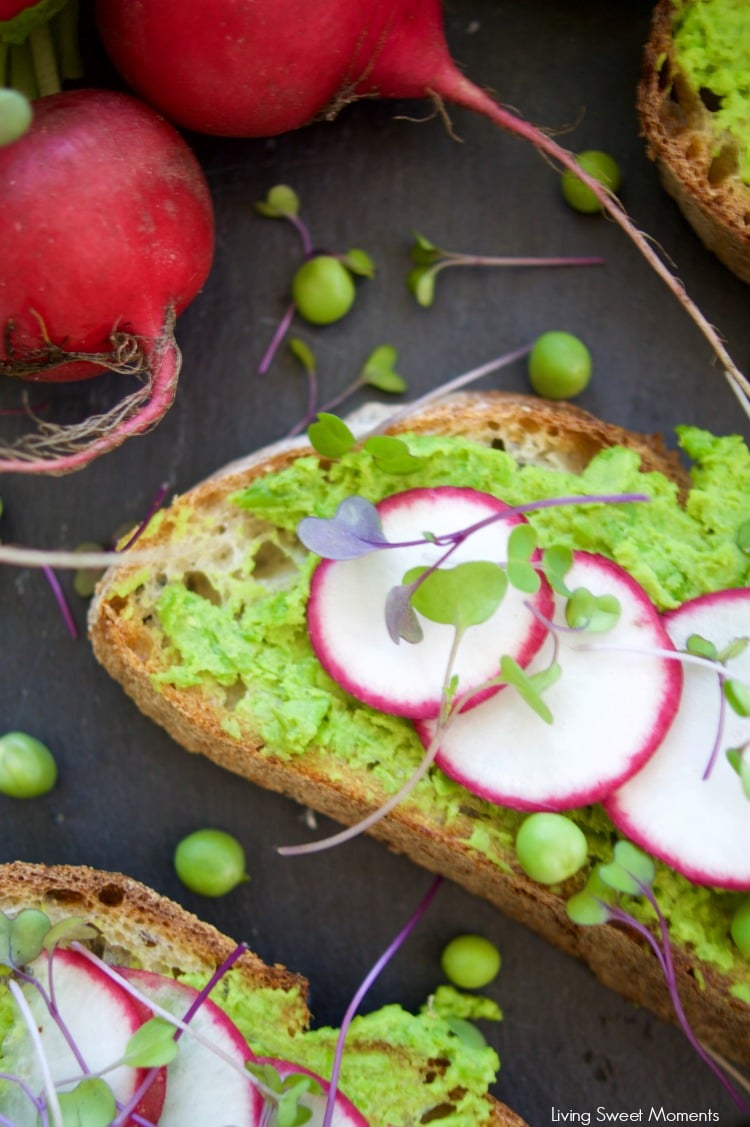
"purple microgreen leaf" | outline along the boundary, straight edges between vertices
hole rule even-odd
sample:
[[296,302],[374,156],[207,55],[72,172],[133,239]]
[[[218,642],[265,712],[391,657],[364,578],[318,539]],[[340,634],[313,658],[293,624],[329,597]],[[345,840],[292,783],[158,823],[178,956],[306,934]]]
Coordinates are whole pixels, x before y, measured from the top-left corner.
[[387,539],[384,535],[379,514],[375,506],[363,497],[355,495],[344,499],[339,505],[334,516],[330,518],[307,517],[301,520],[297,528],[297,536],[306,548],[323,558],[339,560],[354,559],[388,545]]
[[353,248],[348,250],[345,254],[340,256],[340,260],[349,270],[353,274],[360,277],[373,278],[375,275],[375,265],[373,260],[369,254],[360,248]]
[[423,631],[411,602],[411,598],[414,589],[413,585],[406,586],[398,585],[390,589],[386,598],[385,611],[385,622],[391,640],[397,644],[402,640],[415,645],[423,639]]
[[423,568],[411,569],[403,578],[404,585],[417,584],[411,599],[416,610],[425,617],[437,623],[452,625],[461,631],[472,625],[480,625],[494,614],[501,602],[507,588],[506,574],[500,566],[490,561],[470,561],[451,568],[437,568],[426,574]]
[[308,437],[314,449],[325,458],[339,458],[351,450],[355,443],[354,435],[345,422],[336,415],[326,412],[320,412],[316,421],[312,423],[308,429]]
[[391,345],[382,345],[375,348],[366,361],[362,371],[362,378],[364,383],[381,391],[393,394],[401,394],[407,390],[407,382],[395,371],[394,366],[397,360],[397,350]]
[[[500,664],[502,680],[508,685],[513,687],[518,693],[526,704],[547,724],[553,724],[553,716],[551,711],[541,695],[543,688],[547,687],[546,681],[537,682],[524,671],[510,655],[502,655]],[[550,684],[557,680],[559,673],[550,673]]]
[[364,448],[375,460],[379,468],[385,472],[398,475],[412,472],[419,467],[423,459],[411,453],[406,443],[400,439],[391,436],[377,435],[367,439],[364,444]]

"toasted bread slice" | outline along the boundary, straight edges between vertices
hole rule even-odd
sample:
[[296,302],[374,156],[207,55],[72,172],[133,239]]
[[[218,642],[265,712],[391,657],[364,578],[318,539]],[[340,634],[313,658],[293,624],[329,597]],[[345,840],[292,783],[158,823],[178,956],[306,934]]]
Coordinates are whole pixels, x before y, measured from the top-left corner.
[[[283,793],[348,825],[383,803],[385,792],[377,771],[343,755],[335,759],[313,740],[302,754],[292,754],[282,739],[266,739],[236,717],[236,705],[254,690],[252,675],[232,684],[211,676],[180,686],[164,672],[176,658],[155,609],[162,590],[176,580],[214,606],[226,597],[225,578],[245,568],[248,555],[254,555],[254,579],[274,591],[283,590],[295,577],[305,553],[292,531],[273,529],[261,516],[233,502],[234,495],[254,482],[266,486],[282,470],[312,451],[298,444],[269,449],[186,493],[162,513],[141,544],[166,549],[163,567],[123,566],[103,578],[90,611],[90,634],[96,656],[141,708],[189,751],[200,753],[256,784]],[[566,899],[577,884],[551,889],[530,881],[519,868],[513,847],[514,821],[504,812],[464,793],[446,814],[418,801],[406,801],[373,827],[373,834],[426,868],[444,874],[528,925],[565,951],[583,958],[604,983],[668,1020],[674,1013],[657,962],[645,944],[629,931],[613,926],[585,929],[573,925],[566,914]],[[646,471],[659,471],[672,482],[678,495],[689,483],[679,458],[656,437],[633,434],[600,421],[577,408],[522,396],[482,392],[453,396],[399,422],[396,431],[470,439],[474,445],[506,452],[520,463],[578,473],[600,452],[621,445],[636,453]],[[682,1002],[698,1035],[717,1051],[750,1063],[750,1004],[750,972],[729,954],[722,970],[702,960],[689,944],[675,941],[675,957]],[[728,906],[718,899],[706,910],[723,912],[721,927],[728,933]],[[310,473],[322,472],[309,457]]]
[[733,273],[746,282],[750,282],[750,186],[742,179],[738,165],[737,140],[716,125],[716,110],[720,99],[709,89],[695,89],[681,64],[673,39],[673,23],[691,0],[658,0],[654,11],[649,38],[645,46],[637,102],[642,134],[646,139],[648,155],[655,161],[663,184],[703,242]]
[[[100,935],[89,944],[102,959],[114,966],[134,966],[171,977],[206,981],[236,948],[236,943],[174,902],[123,874],[65,865],[50,866],[19,862],[0,865],[0,911],[11,917],[27,907],[44,911],[52,924],[74,916],[94,925]],[[279,965],[269,966],[248,951],[235,962],[229,974],[234,994],[264,995],[273,1007],[267,1018],[288,1040],[290,1061],[304,1064],[300,1048],[311,1020],[307,1007],[308,984],[305,979]],[[435,1102],[440,1102],[442,1116],[450,1109],[429,1092],[437,1070],[430,1054],[368,1039],[368,1035],[353,1029],[347,1043],[342,1085],[345,1089],[346,1068],[356,1067],[356,1057],[362,1057],[364,1071],[372,1078],[382,1066],[382,1088],[389,1091],[394,1073],[420,1102],[420,1112],[428,1115]],[[486,1094],[486,1127],[525,1127],[523,1120],[500,1101]],[[377,1093],[367,1110],[371,1127],[386,1127],[377,1112]],[[228,1009],[222,980],[211,997]],[[254,1045],[256,1035],[263,1045],[264,1029],[241,1030]],[[389,1118],[390,1127],[405,1127],[412,1122],[411,1113],[401,1121]]]

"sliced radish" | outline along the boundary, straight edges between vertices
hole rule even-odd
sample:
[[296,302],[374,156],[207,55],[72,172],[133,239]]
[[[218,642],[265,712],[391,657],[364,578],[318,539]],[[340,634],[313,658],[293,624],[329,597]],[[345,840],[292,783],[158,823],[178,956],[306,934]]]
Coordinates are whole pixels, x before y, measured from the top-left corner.
[[[66,949],[55,949],[53,956],[41,955],[27,967],[49,996],[52,989],[56,1008],[71,1040],[65,1036],[38,990],[30,985],[25,990],[52,1080],[59,1092],[71,1090],[84,1073],[98,1073],[122,1058],[130,1038],[150,1015],[142,1006],[104,972],[83,956]],[[44,1092],[42,1067],[34,1042],[27,1036],[18,1041],[12,1041],[10,1057],[4,1054],[3,1069],[21,1076],[35,1094],[42,1096]],[[120,1107],[129,1103],[150,1070],[121,1065],[103,1073]],[[165,1069],[159,1069],[157,1076],[136,1107],[136,1114],[149,1122],[158,1122],[165,1096]],[[25,1098],[12,1108],[11,1120],[20,1127],[36,1127],[38,1115],[30,1100]]]
[[[708,776],[704,778],[719,729],[721,690],[718,675],[709,668],[686,663],[682,702],[674,723],[655,756],[635,777],[609,797],[605,806],[615,825],[629,838],[697,884],[741,890],[750,890],[750,803],[743,793],[740,779],[725,757],[726,748],[741,746],[750,739],[750,719],[740,717],[727,707],[719,753]],[[690,636],[697,633],[721,650],[737,637],[750,637],[750,588],[726,590],[697,598],[664,616],[666,628],[676,648],[684,649]],[[750,650],[725,663],[731,677],[750,683]]]
[[[255,1058],[243,1036],[227,1015],[209,999],[203,999],[188,1023],[190,1028],[212,1044],[212,1049],[186,1032],[179,1039],[179,1052],[167,1068],[166,1096],[158,1127],[181,1127],[193,1123],[206,1127],[223,1127],[230,1122],[235,1127],[254,1127],[261,1122],[264,1101],[244,1068],[245,1062]],[[186,985],[155,973],[127,968],[119,971],[148,998],[175,1016],[183,1018],[190,1009],[199,992]]]
[[[659,616],[643,589],[622,569],[604,557],[578,552],[565,581],[571,590],[581,586],[596,596],[611,594],[618,599],[622,610],[617,624],[605,634],[559,632],[557,658],[563,674],[543,695],[554,719],[549,725],[510,688],[451,720],[441,740],[436,762],[445,772],[473,792],[495,803],[523,810],[561,810],[598,801],[635,772],[648,760],[664,737],[678,707],[682,677],[680,663],[648,654],[649,650],[672,647]],[[546,668],[555,649],[551,635],[526,672],[531,673]],[[421,738],[427,746],[435,733],[435,722],[416,725]],[[563,602],[558,597],[554,621],[564,623]],[[588,648],[598,644],[614,647],[610,650]]]
[[[311,1112],[311,1118],[306,1121],[307,1127],[321,1127],[325,1111],[327,1095],[330,1088],[329,1082],[307,1069],[287,1061],[269,1058],[259,1058],[258,1062],[272,1065],[282,1078],[295,1074],[301,1074],[311,1077],[320,1085],[323,1094],[305,1094],[299,1102]],[[369,1127],[368,1122],[349,1099],[337,1090],[336,1092],[331,1127]]]
[[[446,550],[426,541],[411,547],[383,549],[351,560],[322,560],[313,576],[308,607],[308,626],[314,651],[329,674],[352,695],[382,711],[415,719],[438,715],[455,628],[419,618],[425,634],[419,644],[396,643],[389,637],[384,612],[387,595],[411,568],[433,565]],[[544,641],[545,629],[524,604],[530,599],[544,615],[551,612],[552,595],[545,581],[536,595],[530,597],[510,587],[496,613],[482,625],[471,627],[458,650],[454,671],[458,678],[459,692],[469,692],[498,674],[500,654],[509,653],[525,668]],[[449,534],[509,511],[509,507],[492,495],[465,488],[438,487],[405,491],[389,498],[377,506],[386,538],[393,543],[418,541],[426,531],[436,535]],[[451,555],[445,566],[480,560],[505,563],[509,533],[524,519],[516,514],[506,519],[497,519],[467,538]],[[474,704],[497,690],[482,689],[475,695]]]

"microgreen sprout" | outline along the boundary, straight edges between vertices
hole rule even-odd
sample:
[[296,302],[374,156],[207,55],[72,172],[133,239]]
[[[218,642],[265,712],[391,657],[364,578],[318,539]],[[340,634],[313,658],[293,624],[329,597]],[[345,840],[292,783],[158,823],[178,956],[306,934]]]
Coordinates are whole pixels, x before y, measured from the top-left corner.
[[[737,1106],[746,1113],[749,1107],[694,1034],[684,1010],[677,986],[677,981],[667,924],[652,887],[656,868],[650,857],[628,841],[621,840],[615,845],[613,861],[597,866],[587,887],[567,901],[567,913],[570,919],[582,926],[590,926],[610,922],[620,924],[633,930],[651,947],[661,968],[678,1023],[689,1042],[698,1055],[717,1077]],[[653,911],[659,928],[656,935],[625,908],[618,899],[619,895],[646,899]],[[603,896],[597,891],[603,885],[605,890]]]
[[358,375],[340,392],[322,405],[318,405],[317,365],[314,354],[308,345],[298,338],[292,338],[289,343],[290,350],[303,367],[308,379],[308,408],[306,413],[287,433],[287,438],[298,434],[313,421],[318,413],[327,414],[367,386],[389,394],[403,394],[407,389],[406,380],[394,370],[398,355],[394,346],[383,344],[374,349],[366,359]]
[[436,280],[439,273],[448,268],[457,266],[472,267],[532,267],[545,266],[549,267],[595,265],[602,265],[603,259],[599,257],[542,257],[490,256],[448,251],[437,246],[423,235],[415,231],[415,240],[411,249],[411,256],[414,266],[407,275],[407,285],[419,304],[425,308],[431,306],[434,300]]
[[278,185],[271,188],[264,199],[256,202],[255,210],[264,217],[287,220],[296,229],[302,244],[303,260],[293,276],[291,287],[291,298],[258,367],[258,373],[262,375],[267,372],[296,314],[311,324],[326,325],[341,319],[349,310],[355,298],[355,278],[373,278],[375,273],[374,262],[367,252],[357,247],[337,254],[314,248],[308,227],[299,216],[300,202],[296,192],[287,185]]

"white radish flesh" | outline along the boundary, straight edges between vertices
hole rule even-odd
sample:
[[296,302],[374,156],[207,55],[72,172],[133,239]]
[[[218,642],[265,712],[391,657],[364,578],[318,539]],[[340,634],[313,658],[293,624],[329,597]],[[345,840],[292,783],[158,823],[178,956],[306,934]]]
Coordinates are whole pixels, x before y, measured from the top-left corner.
[[[51,957],[43,953],[27,967],[48,995],[53,989],[55,1006],[79,1055],[79,1060],[39,991],[31,985],[24,988],[52,1079],[58,1091],[68,1091],[88,1073],[98,1073],[122,1058],[130,1038],[150,1015],[143,1007],[105,973],[83,956],[67,949],[57,949]],[[4,1068],[21,1076],[38,1096],[43,1094],[42,1069],[37,1050],[27,1036],[18,1047],[18,1057],[4,1058]],[[103,1074],[119,1105],[128,1104],[146,1077],[148,1070],[120,1065]],[[160,1069],[156,1079],[138,1105],[137,1112],[150,1122],[158,1122],[164,1098],[164,1072]],[[20,1127],[35,1127],[38,1121],[37,1113],[29,1100],[12,1109],[12,1121]]]
[[[448,774],[476,794],[495,803],[523,810],[563,810],[599,801],[643,765],[663,739],[678,707],[682,677],[679,663],[648,654],[651,649],[672,648],[658,614],[641,587],[622,569],[603,557],[578,552],[565,582],[570,589],[584,587],[597,597],[608,593],[618,599],[622,610],[616,626],[605,634],[559,632],[557,658],[562,670],[561,678],[543,694],[554,720],[549,725],[512,689],[508,689],[468,712],[462,712],[451,720],[442,736],[436,762]],[[554,650],[551,637],[526,671],[532,673],[546,667]],[[427,745],[435,733],[435,724],[420,724],[417,731]],[[556,621],[563,624],[563,601],[557,597]],[[622,652],[614,647],[635,648],[638,652]],[[613,650],[588,648],[604,644]]]
[[[419,644],[395,643],[388,634],[384,612],[387,595],[411,568],[431,566],[446,550],[427,541],[411,547],[383,549],[352,560],[323,560],[313,575],[308,610],[308,626],[314,650],[328,673],[354,696],[381,711],[412,718],[438,716],[455,632],[454,627],[418,618],[425,634]],[[477,689],[498,674],[501,653],[510,653],[522,667],[527,665],[544,641],[545,629],[524,604],[529,600],[545,615],[551,611],[552,597],[545,580],[536,595],[529,596],[509,587],[496,613],[482,625],[469,627],[453,668],[461,694]],[[508,511],[508,506],[491,495],[464,488],[438,487],[405,491],[389,498],[377,506],[385,535],[393,543],[418,541],[425,531],[438,535],[452,533]],[[515,514],[507,519],[499,519],[468,537],[446,560],[446,567],[470,561],[506,562],[508,536],[523,518]],[[497,690],[483,688],[474,696],[473,704]]]
[[[287,1061],[268,1058],[260,1058],[259,1063],[271,1064],[283,1079],[296,1073],[311,1077],[321,1086],[322,1094],[305,1094],[299,1102],[311,1112],[311,1118],[306,1121],[306,1127],[322,1127],[330,1084],[315,1073]],[[347,1097],[337,1089],[331,1123],[331,1127],[369,1127],[368,1122]]]
[[[244,1071],[245,1062],[255,1058],[239,1030],[224,1012],[209,999],[203,999],[189,1022],[190,1029],[211,1043],[212,1049],[186,1031],[179,1039],[179,1051],[167,1068],[166,1096],[158,1127],[184,1127],[192,1123],[205,1127],[225,1127],[229,1122],[235,1127],[256,1127],[260,1123],[264,1102],[249,1074]],[[199,993],[191,987],[155,973],[139,970],[124,969],[120,972],[144,995],[176,1017],[184,1018]]]
[[[634,777],[607,800],[605,807],[616,826],[637,844],[697,884],[750,891],[750,805],[737,774],[725,757],[726,748],[741,746],[750,739],[750,719],[740,717],[727,707],[719,752],[708,775],[704,779],[719,729],[721,691],[718,674],[710,668],[686,663],[682,704],[672,727],[653,759]],[[726,590],[697,598],[664,616],[666,628],[676,648],[683,650],[689,637],[695,633],[713,643],[718,651],[738,637],[750,637],[750,589]],[[730,676],[750,684],[750,649],[725,663]]]

